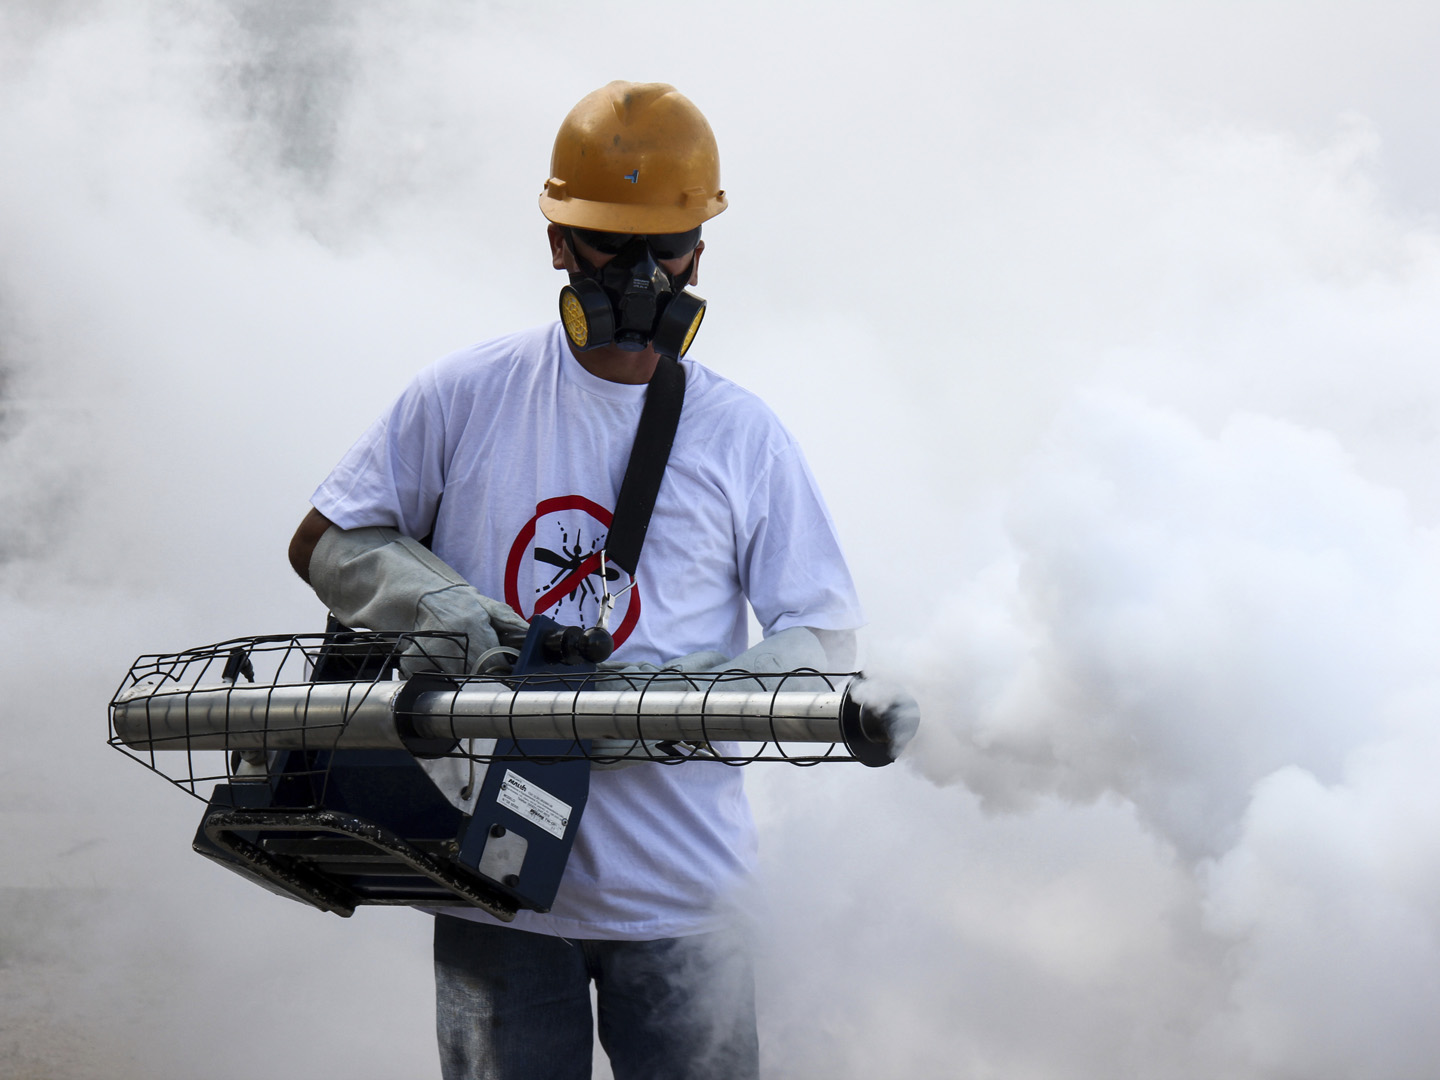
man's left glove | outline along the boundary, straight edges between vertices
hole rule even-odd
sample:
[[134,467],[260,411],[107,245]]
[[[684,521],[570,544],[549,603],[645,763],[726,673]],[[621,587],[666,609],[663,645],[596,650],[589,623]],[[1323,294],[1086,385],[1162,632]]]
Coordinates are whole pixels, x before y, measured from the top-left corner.
[[445,650],[426,651],[436,665],[451,674],[473,673],[482,655],[500,644],[519,645],[528,630],[528,623],[508,605],[484,596],[419,542],[388,527],[368,527],[346,530],[332,525],[315,546],[308,569],[313,589],[339,620],[349,626],[384,632],[443,631],[468,635],[463,665],[457,651],[449,657],[434,655]]
[[[696,652],[658,666],[649,663],[599,665],[601,672],[610,677],[600,679],[599,686],[621,690],[637,685],[634,676],[648,676],[644,685],[651,687],[672,681],[678,688],[695,685],[684,676],[691,672],[755,672],[761,678],[728,680],[726,689],[776,690],[782,683],[787,689],[804,690],[830,689],[829,681],[821,677],[797,677],[789,673],[826,670],[829,666],[826,649],[817,634],[808,627],[792,627],[774,634],[734,658],[727,659],[722,653],[712,651]],[[681,749],[658,741],[619,739],[592,739],[592,767],[603,770],[623,767],[646,761],[673,758]]]

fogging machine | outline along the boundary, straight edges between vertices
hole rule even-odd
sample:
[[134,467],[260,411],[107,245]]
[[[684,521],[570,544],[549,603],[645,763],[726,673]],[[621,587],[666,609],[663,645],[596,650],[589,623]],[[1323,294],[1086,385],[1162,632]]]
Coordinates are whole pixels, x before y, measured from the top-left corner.
[[[554,900],[587,798],[592,764],[605,764],[619,743],[647,761],[631,767],[734,767],[766,760],[808,765],[842,761],[880,767],[891,762],[919,719],[913,699],[851,673],[792,672],[760,676],[747,672],[623,674],[597,670],[580,632],[537,616],[508,674],[446,676],[466,654],[463,634],[335,632],[243,638],[182,652],[139,657],[110,704],[110,744],[206,803],[193,849],[272,891],[346,917],[359,905],[472,905],[508,922],[521,907],[546,912]],[[469,781],[455,799],[446,798],[421,761],[456,758]]]

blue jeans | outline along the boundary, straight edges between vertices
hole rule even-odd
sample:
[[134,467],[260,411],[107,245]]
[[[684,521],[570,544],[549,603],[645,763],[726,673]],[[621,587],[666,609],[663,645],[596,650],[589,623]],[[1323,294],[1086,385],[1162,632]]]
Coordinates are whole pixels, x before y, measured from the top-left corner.
[[644,941],[568,940],[437,915],[434,947],[437,999],[437,1031],[444,1080],[590,1080],[592,1063],[591,980],[596,986],[599,1037],[617,1080],[751,1080],[759,1076],[752,968],[741,934],[729,931],[681,938]]

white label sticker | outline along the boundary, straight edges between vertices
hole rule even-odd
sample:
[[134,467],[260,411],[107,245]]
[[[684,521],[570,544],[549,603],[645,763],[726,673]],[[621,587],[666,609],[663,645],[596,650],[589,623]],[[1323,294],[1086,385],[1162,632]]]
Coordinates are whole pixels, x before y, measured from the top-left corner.
[[556,837],[562,840],[571,815],[572,807],[508,768],[498,794],[499,804],[528,819]]

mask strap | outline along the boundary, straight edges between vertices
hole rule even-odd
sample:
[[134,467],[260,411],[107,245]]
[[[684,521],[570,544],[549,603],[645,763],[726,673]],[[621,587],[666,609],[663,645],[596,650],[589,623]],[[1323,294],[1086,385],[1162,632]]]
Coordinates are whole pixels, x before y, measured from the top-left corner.
[[571,253],[584,274],[591,278],[598,278],[599,270],[580,253],[576,247],[572,228],[567,225],[564,230],[565,239]]
[[688,287],[694,271],[695,263],[694,252],[692,248],[691,258],[686,267],[681,271],[671,276],[673,291],[679,293]]

